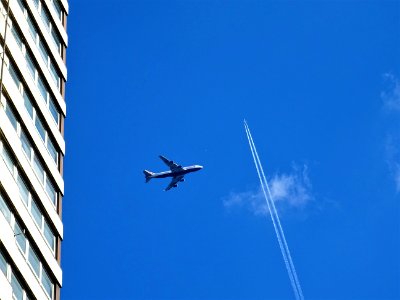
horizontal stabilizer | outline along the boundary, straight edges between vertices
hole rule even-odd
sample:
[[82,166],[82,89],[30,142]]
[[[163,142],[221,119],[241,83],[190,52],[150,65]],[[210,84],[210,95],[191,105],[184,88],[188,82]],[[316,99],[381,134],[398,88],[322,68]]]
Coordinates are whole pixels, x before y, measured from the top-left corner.
[[146,182],[146,183],[150,181],[150,180],[154,174],[154,173],[147,170],[144,170],[143,173],[145,174]]

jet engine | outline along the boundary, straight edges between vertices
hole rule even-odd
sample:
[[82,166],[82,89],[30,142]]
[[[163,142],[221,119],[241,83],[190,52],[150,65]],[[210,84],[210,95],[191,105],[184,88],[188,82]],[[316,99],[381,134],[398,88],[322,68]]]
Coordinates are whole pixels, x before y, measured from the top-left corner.
[[177,184],[173,185],[174,188],[178,187],[177,186]]
[[180,181],[180,182],[184,182],[185,180],[183,177]]

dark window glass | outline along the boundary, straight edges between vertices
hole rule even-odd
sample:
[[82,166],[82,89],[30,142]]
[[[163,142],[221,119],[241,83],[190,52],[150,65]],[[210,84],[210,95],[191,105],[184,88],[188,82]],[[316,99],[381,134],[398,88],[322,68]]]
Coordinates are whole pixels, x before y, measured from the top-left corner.
[[50,98],[49,105],[49,109],[53,118],[57,125],[59,124],[59,114],[57,109],[54,103],[54,99],[52,98]]
[[31,156],[31,147],[26,135],[22,131],[21,135],[21,139],[22,147],[30,162]]
[[35,80],[36,68],[31,55],[27,53],[26,56],[26,62],[29,72],[31,75],[33,79],[34,80]]
[[10,223],[11,219],[11,213],[9,209],[7,204],[6,204],[4,199],[0,194],[0,212],[2,212],[4,216],[8,223]]
[[14,37],[20,49],[22,49],[22,41],[20,36],[15,26],[13,26],[11,30]]
[[43,42],[41,40],[39,43],[39,50],[44,61],[47,67],[48,63],[48,54]]
[[54,251],[55,247],[55,237],[50,227],[46,221],[44,223],[44,234],[47,241],[53,251]]
[[14,274],[15,273],[12,273],[11,278],[11,283],[13,296],[14,296],[16,300],[23,300],[23,290],[21,285],[18,280]]
[[45,85],[41,77],[39,77],[38,82],[38,86],[40,93],[47,104],[47,90]]
[[38,117],[39,116],[36,116],[35,125],[43,141],[45,141],[45,130],[42,123]]
[[29,14],[27,19],[30,31],[30,33],[34,41],[36,42],[36,40],[37,32],[33,21],[30,15]]
[[32,119],[33,119],[33,108],[32,103],[29,97],[26,92],[24,92],[23,97],[24,99],[24,103],[25,107],[29,114]]
[[7,273],[7,263],[2,253],[0,251],[0,271],[2,271],[2,272],[6,277]]
[[21,197],[26,205],[28,205],[29,197],[29,191],[24,181],[21,177],[22,176],[18,176],[17,180],[17,184],[20,192]]
[[6,110],[6,114],[12,125],[17,132],[17,124],[18,124],[17,120],[13,111],[9,105],[9,103],[7,103]]
[[38,156],[35,156],[33,162],[33,164],[34,170],[41,183],[44,184],[44,171],[42,166],[37,157]]
[[28,257],[28,259],[29,263],[34,271],[39,278],[40,275],[40,262],[37,256],[32,249],[31,247],[29,250]]
[[47,147],[50,154],[56,164],[57,164],[57,162],[58,154],[51,140],[49,138]]
[[31,210],[32,216],[33,216],[35,221],[40,229],[42,228],[42,215],[40,210],[36,203],[36,201],[32,200],[31,205]]
[[53,290],[53,284],[51,280],[46,271],[43,270],[42,275],[42,283],[45,290],[49,297],[52,298]]
[[10,74],[14,82],[17,87],[18,88],[19,88],[20,82],[20,78],[16,70],[15,71],[15,67],[11,64],[10,63],[9,70]]
[[25,254],[26,248],[26,239],[24,234],[22,230],[18,224],[19,223],[15,223],[15,231],[14,231],[16,238],[18,244],[23,253]]

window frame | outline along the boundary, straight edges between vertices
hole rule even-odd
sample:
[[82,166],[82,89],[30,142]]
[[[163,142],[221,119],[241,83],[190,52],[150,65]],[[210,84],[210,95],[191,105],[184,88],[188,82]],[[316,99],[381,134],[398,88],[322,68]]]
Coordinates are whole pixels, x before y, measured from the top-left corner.
[[[17,185],[19,193],[19,196],[24,203],[28,210],[35,224],[46,241],[47,245],[51,250],[55,258],[56,252],[56,236],[53,230],[46,219],[45,215],[43,210],[38,206],[36,198],[31,191],[31,187],[27,184],[20,171],[16,165],[13,158],[8,154],[8,155],[11,160],[13,167],[14,172],[11,174]],[[41,217],[41,224],[37,223],[32,210],[32,204],[34,201],[39,209]],[[28,197],[27,202],[23,199],[18,181],[21,180],[23,185],[27,188]],[[4,161],[3,153],[8,153],[9,151],[4,147],[4,143],[0,136],[0,155]],[[0,196],[4,203],[9,213],[10,223],[11,225],[13,215],[4,198],[1,194],[1,189],[0,191]],[[56,206],[48,193],[45,186],[44,188],[46,193],[49,198],[53,204],[56,210]],[[51,236],[46,234],[46,229],[48,229],[47,233],[50,233],[52,237],[52,243],[50,243],[48,237]],[[58,193],[56,190],[55,193],[57,199]],[[47,181],[51,181],[50,180],[46,178]]]

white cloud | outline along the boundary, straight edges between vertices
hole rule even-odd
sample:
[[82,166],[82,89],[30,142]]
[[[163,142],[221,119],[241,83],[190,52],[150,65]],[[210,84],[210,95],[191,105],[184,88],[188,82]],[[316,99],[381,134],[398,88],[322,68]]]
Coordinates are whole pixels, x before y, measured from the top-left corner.
[[399,194],[400,190],[400,164],[397,164],[394,176],[396,186],[396,190]]
[[269,213],[265,199],[261,188],[251,191],[242,192],[236,193],[231,191],[230,195],[224,198],[223,201],[224,206],[228,209],[239,208],[245,208],[249,210],[256,215],[265,215]]
[[[400,150],[399,146],[400,142],[400,135],[397,130],[399,122],[399,120],[395,119],[394,122],[396,130],[388,130],[385,147],[385,151],[386,161],[396,187],[396,192],[400,193]],[[381,94],[381,98],[383,102],[384,108],[386,111],[394,113],[400,113],[400,81],[397,77],[390,73],[386,73],[384,77],[388,83],[388,87]],[[398,114],[396,114],[396,118],[397,118]]]
[[312,199],[311,190],[311,183],[308,176],[308,168],[305,164],[301,170],[294,164],[292,174],[275,174],[274,177],[270,180],[270,184],[272,199],[276,202],[286,202],[289,206],[300,207],[305,205]]
[[392,175],[396,186],[396,191],[400,193],[400,155],[399,150],[397,145],[399,144],[400,140],[400,138],[396,138],[396,137],[392,135],[388,135],[386,139],[385,151],[387,164]]
[[384,107],[389,110],[392,111],[400,112],[400,80],[392,74],[390,73],[386,73],[385,75],[384,73],[384,77],[389,83],[389,85],[386,91],[381,92],[381,99],[382,99],[384,103]]
[[[270,179],[268,181],[270,187],[272,199],[279,207],[292,208],[303,208],[313,199],[311,183],[308,174],[308,168],[305,164],[302,168],[300,168],[293,164],[292,170],[289,174],[283,173],[281,174],[277,173]],[[261,188],[260,189],[237,193],[232,193],[222,201],[227,209],[231,209],[236,207],[245,208],[249,210],[256,215],[264,215],[269,214],[268,207]]]

